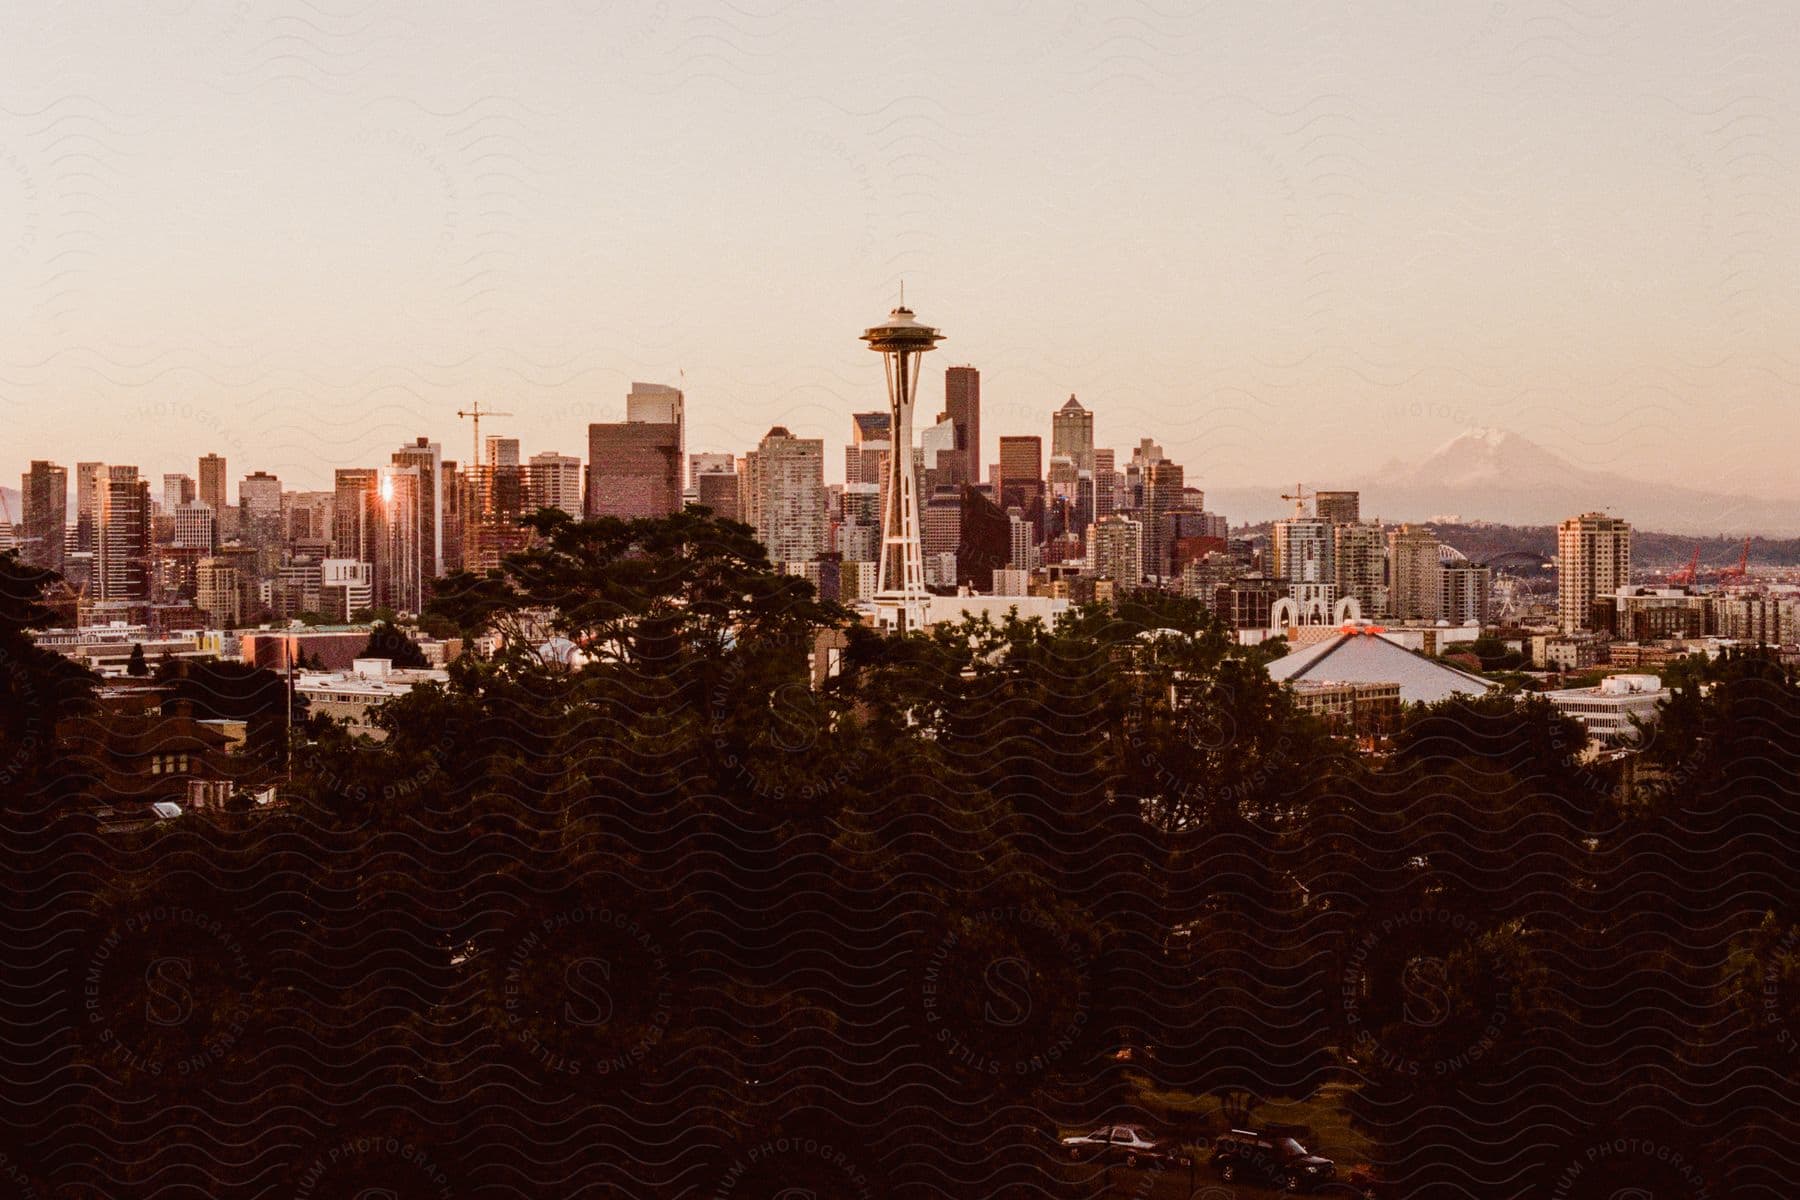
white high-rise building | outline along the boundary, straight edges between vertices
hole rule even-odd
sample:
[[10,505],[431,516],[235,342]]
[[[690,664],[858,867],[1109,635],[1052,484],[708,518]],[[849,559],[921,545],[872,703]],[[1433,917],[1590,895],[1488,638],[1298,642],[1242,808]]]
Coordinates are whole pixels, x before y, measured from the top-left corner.
[[1028,573],[1039,565],[1035,526],[1017,508],[1007,510],[1010,522],[1010,551],[1008,567]]
[[1454,625],[1487,623],[1491,597],[1492,573],[1489,567],[1457,557],[1442,562],[1440,568],[1442,600],[1440,606],[1442,618]]
[[823,472],[824,440],[795,438],[785,427],[775,426],[767,433],[756,450],[746,456],[746,476],[743,486],[748,509],[743,520],[754,527],[774,563],[807,562],[816,558],[826,546],[826,515]]
[[174,510],[174,531],[172,545],[177,548],[199,550],[211,553],[218,548],[216,515],[210,505],[191,499]]
[[1105,516],[1088,526],[1087,535],[1090,561],[1095,575],[1111,578],[1119,588],[1134,588],[1141,584],[1143,576],[1142,528],[1139,521],[1120,515]]
[[190,476],[180,473],[164,473],[163,478],[162,510],[165,515],[173,516],[182,505],[194,502],[198,498],[194,480]]
[[1273,528],[1273,567],[1276,574],[1291,584],[1336,584],[1332,524],[1313,517],[1296,516],[1275,522]]
[[555,508],[579,519],[583,511],[583,462],[581,457],[546,451],[530,456],[527,473],[529,505],[532,509],[543,507]]
[[915,461],[920,471],[950,471],[951,461],[957,454],[955,423],[946,417],[921,431]]

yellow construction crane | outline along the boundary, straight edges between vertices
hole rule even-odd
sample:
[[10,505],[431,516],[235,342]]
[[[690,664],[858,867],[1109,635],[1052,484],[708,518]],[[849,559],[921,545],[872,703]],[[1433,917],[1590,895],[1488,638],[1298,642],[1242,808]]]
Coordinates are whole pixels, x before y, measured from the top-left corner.
[[1295,492],[1291,494],[1283,493],[1281,498],[1285,500],[1292,500],[1295,504],[1294,516],[1298,518],[1306,516],[1305,503],[1311,497],[1302,484],[1296,483]]
[[479,467],[481,455],[481,446],[479,430],[480,419],[484,416],[502,416],[511,417],[512,413],[481,409],[479,400],[476,400],[470,410],[458,410],[457,414],[458,418],[470,418],[473,422],[473,455],[468,466],[472,472]]

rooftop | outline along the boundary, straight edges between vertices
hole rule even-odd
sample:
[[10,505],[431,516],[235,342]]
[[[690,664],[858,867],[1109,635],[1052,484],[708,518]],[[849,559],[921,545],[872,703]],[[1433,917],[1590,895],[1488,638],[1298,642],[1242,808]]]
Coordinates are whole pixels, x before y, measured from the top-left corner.
[[1432,703],[1456,696],[1481,696],[1499,685],[1415,653],[1383,637],[1381,626],[1362,623],[1342,626],[1336,636],[1298,650],[1268,665],[1270,678],[1286,682],[1316,681],[1346,683],[1398,683],[1401,697],[1405,703]]

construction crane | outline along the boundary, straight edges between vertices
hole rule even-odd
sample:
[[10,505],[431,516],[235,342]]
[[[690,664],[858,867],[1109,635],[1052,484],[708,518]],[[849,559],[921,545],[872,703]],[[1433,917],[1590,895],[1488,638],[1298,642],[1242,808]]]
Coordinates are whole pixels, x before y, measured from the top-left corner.
[[1669,574],[1668,579],[1669,584],[1688,585],[1693,583],[1698,573],[1698,562],[1699,548],[1696,544],[1689,562],[1686,566],[1677,569]]
[[478,469],[481,459],[481,445],[479,429],[480,419],[484,416],[514,416],[509,412],[502,412],[481,409],[479,400],[476,400],[470,410],[458,410],[457,417],[473,419],[473,454],[468,465],[471,471]]
[[1294,517],[1299,518],[1306,517],[1305,502],[1311,497],[1302,484],[1296,483],[1295,492],[1291,494],[1284,493],[1280,496],[1284,500],[1292,500],[1295,504]]
[[1739,563],[1734,566],[1723,567],[1719,571],[1717,577],[1721,583],[1727,580],[1743,581],[1747,576],[1747,562],[1750,538],[1746,537],[1743,542]]

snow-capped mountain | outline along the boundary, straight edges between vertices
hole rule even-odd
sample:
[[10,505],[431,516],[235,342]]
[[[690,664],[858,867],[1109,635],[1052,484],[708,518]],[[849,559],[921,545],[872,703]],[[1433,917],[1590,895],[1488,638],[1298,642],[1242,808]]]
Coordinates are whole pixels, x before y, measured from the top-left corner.
[[[1605,511],[1629,520],[1636,528],[1669,533],[1788,536],[1800,535],[1800,501],[1746,497],[1686,488],[1661,475],[1640,478],[1578,466],[1555,452],[1514,432],[1475,428],[1447,442],[1423,460],[1411,464],[1395,461],[1365,477],[1307,479],[1307,487],[1360,489],[1362,515],[1391,522],[1448,516],[1518,525],[1551,524],[1586,511]],[[1292,506],[1279,498],[1290,486],[1207,489],[1208,507],[1226,514],[1233,522],[1260,521],[1291,514]]]
[[1675,484],[1666,477],[1642,478],[1581,467],[1523,436],[1508,431],[1476,429],[1458,436],[1417,464],[1393,463],[1352,485],[1362,489],[1362,512],[1389,520],[1420,519],[1447,513],[1508,524],[1546,524],[1586,511],[1605,511],[1625,518],[1639,528],[1678,533],[1791,535],[1800,531],[1800,501],[1753,498],[1692,489]]

